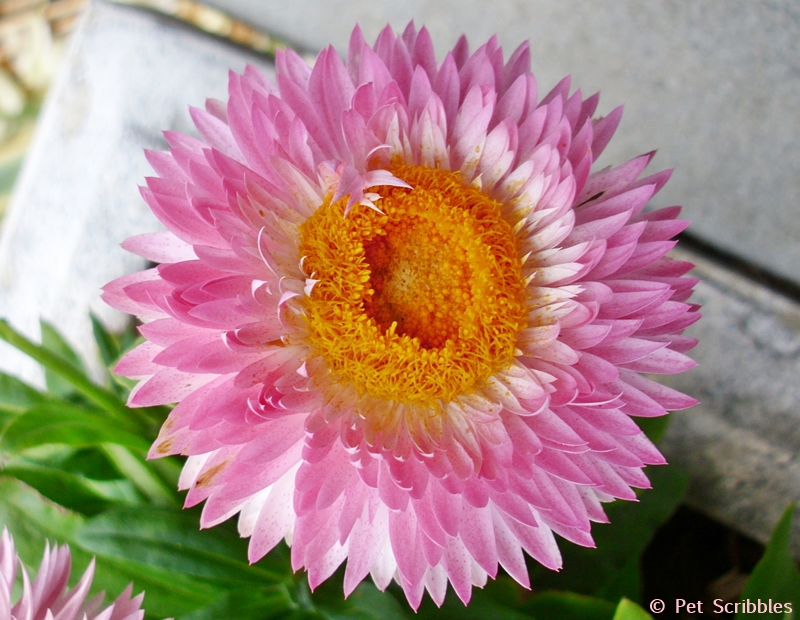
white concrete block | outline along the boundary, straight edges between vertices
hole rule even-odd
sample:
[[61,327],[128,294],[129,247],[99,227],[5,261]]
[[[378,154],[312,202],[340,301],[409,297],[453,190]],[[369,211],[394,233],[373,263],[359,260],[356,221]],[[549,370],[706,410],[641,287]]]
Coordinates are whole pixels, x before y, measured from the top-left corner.
[[[703,278],[692,300],[702,304],[703,319],[690,328],[688,334],[699,338],[699,344],[690,354],[700,365],[687,373],[658,379],[699,399],[701,404],[689,410],[673,413],[669,429],[662,446],[669,461],[685,466],[692,473],[688,501],[704,512],[764,542],[768,539],[784,508],[791,502],[800,502],[800,320],[800,303],[752,282],[698,256],[681,252],[678,257],[698,264],[692,275]],[[800,557],[800,518],[796,518],[793,539],[795,555]]]
[[[39,317],[55,323],[98,373],[89,317],[89,308],[112,326],[121,327],[124,317],[112,311],[99,299],[100,287],[112,279],[141,267],[136,258],[118,246],[128,236],[155,229],[158,225],[136,189],[151,172],[142,149],[167,147],[161,130],[172,129],[193,133],[187,106],[202,106],[207,97],[226,98],[228,68],[241,71],[249,61],[271,72],[270,62],[168,19],[138,10],[97,2],[90,6],[61,75],[50,91],[32,144],[17,183],[0,236],[0,315],[34,339],[39,340]],[[33,381],[42,381],[37,367],[0,341],[0,369],[13,371]]]

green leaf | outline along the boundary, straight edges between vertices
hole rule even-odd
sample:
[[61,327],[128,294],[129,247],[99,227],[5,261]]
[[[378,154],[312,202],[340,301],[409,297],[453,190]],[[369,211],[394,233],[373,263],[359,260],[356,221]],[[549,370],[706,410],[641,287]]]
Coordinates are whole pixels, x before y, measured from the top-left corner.
[[47,396],[39,392],[30,386],[12,376],[0,372],[0,436],[4,431],[6,427],[27,409],[35,404],[47,401]]
[[2,444],[7,448],[17,452],[35,446],[46,444],[63,444],[77,446],[91,446],[109,442],[146,451],[149,446],[148,442],[135,433],[135,428],[128,428],[106,415],[98,412],[62,402],[49,402],[35,406],[12,421],[5,430],[2,437]]
[[548,591],[534,596],[525,607],[537,620],[611,620],[615,611],[614,604],[604,600],[570,592]]
[[138,334],[132,324],[123,332],[117,335],[109,332],[97,317],[92,312],[90,316],[94,336],[102,362],[106,370],[107,385],[119,396],[124,400],[137,381],[125,379],[113,374],[112,369],[124,352],[128,350],[136,340]]
[[[73,570],[70,582],[75,583],[87,566],[94,553],[80,545],[79,534],[88,520],[48,501],[32,489],[14,479],[0,477],[0,523],[7,525],[14,538],[17,551],[25,564],[34,568],[39,565],[46,542],[70,545]],[[145,605],[149,618],[177,617],[207,605],[221,596],[225,591],[207,581],[199,580],[155,566],[142,564],[125,558],[105,557],[98,553],[92,594],[105,590],[109,595],[109,599],[117,596],[132,581],[136,592],[146,591]]]
[[634,419],[636,423],[653,443],[659,443],[667,431],[672,416],[665,415],[663,416],[648,418],[642,417]]
[[[417,616],[421,620],[435,620],[457,618],[465,620],[482,620],[488,618],[501,618],[505,620],[533,620],[533,616],[524,609],[525,601],[531,594],[505,575],[501,574],[493,581],[489,581],[484,589],[473,589],[469,605],[465,607],[450,587],[441,609],[435,606],[428,596],[424,597]],[[406,604],[405,597],[400,590],[396,595],[402,604]],[[391,587],[396,590],[396,586]]]
[[[62,445],[83,447],[92,446],[100,447],[107,463],[135,485],[144,496],[157,505],[180,505],[180,500],[175,490],[178,465],[170,458],[167,463],[149,464],[145,460],[150,441],[141,437],[133,423],[128,420],[122,422],[111,418],[107,414],[63,402],[48,402],[36,406],[11,421],[0,438],[0,445],[13,454],[28,453],[30,449],[46,445]],[[25,480],[54,500],[62,501],[52,493],[52,486],[38,476],[34,480],[33,473],[21,474]],[[74,508],[83,505],[66,501],[67,506]],[[89,514],[94,510],[88,507]]]
[[287,588],[283,584],[259,588],[251,586],[245,588],[229,590],[209,605],[180,617],[179,620],[217,620],[229,618],[239,620],[262,620],[283,619],[292,617],[299,608],[289,595]]
[[155,476],[159,478],[164,487],[175,493],[178,487],[179,479],[185,460],[183,457],[171,456],[147,461],[147,464]]
[[0,476],[0,522],[8,527],[14,537],[19,554],[26,557],[29,565],[37,565],[44,549],[44,543],[47,538],[52,542],[64,543],[72,541],[84,520],[81,516],[66,510],[43,498],[31,488],[12,478]]
[[[437,608],[429,598],[425,597],[417,615],[422,620],[434,620],[456,618],[471,620],[477,620],[487,618],[500,618],[507,620],[611,620],[615,611],[616,604],[599,598],[563,591],[549,590],[533,595],[505,574],[499,574],[496,580],[490,580],[483,589],[473,589],[472,598],[466,608],[450,588],[442,608]],[[405,599],[401,591],[395,595],[405,604]]]
[[[800,571],[793,559],[791,551],[791,533],[795,506],[792,504],[787,507],[772,534],[763,556],[756,566],[746,584],[741,599],[747,606],[736,615],[736,620],[741,620],[753,617],[754,613],[758,613],[758,617],[783,617],[786,611],[797,613],[800,608]],[[782,604],[781,611],[777,613],[769,613],[769,602]],[[758,607],[759,602],[767,605],[766,609]],[[791,609],[786,609],[783,604],[791,604]],[[749,605],[753,606],[752,612]]]
[[137,343],[141,339],[136,328],[132,322],[129,323],[125,330],[118,334],[110,332],[94,314],[90,312],[90,318],[92,323],[93,333],[102,360],[106,367],[110,367],[118,361],[120,357]]
[[[70,364],[73,368],[84,376],[88,376],[86,370],[81,360],[77,354],[56,329],[50,324],[42,320],[40,322],[42,345],[44,349],[56,355]],[[45,380],[48,390],[53,394],[63,398],[75,393],[75,387],[52,368],[45,366]]]
[[609,577],[602,586],[595,591],[594,595],[608,601],[614,601],[619,600],[624,597],[634,600],[639,600],[641,589],[641,576],[639,556],[632,556],[628,561],[616,574]]
[[327,620],[342,620],[346,619],[363,620],[409,620],[412,616],[405,600],[401,603],[390,594],[379,591],[370,581],[363,581],[346,600],[343,596],[341,570],[335,578],[329,579],[316,589],[313,595],[309,592],[305,574],[297,579],[295,599],[318,617]]
[[47,396],[15,377],[8,375],[4,373],[0,373],[0,408],[14,413],[21,413],[25,410],[35,405],[47,401]]
[[653,620],[651,616],[643,609],[638,605],[628,599],[624,598],[620,601],[612,620]]
[[102,447],[104,453],[114,465],[117,470],[127,478],[148,498],[155,504],[161,506],[169,506],[180,507],[180,502],[176,492],[176,485],[168,487],[156,471],[153,464],[145,462],[146,451],[142,450],[135,454],[125,446],[113,443],[105,443]]
[[112,382],[112,389],[114,389],[116,393],[127,395],[137,385],[138,381],[134,379],[127,378],[112,372],[111,374]]
[[[130,419],[134,415],[127,410],[118,396],[112,392],[94,384],[87,376],[81,365],[77,365],[59,354],[54,352],[44,345],[37,345],[15,330],[4,320],[0,319],[0,337],[7,342],[42,365],[47,371],[51,371],[63,379],[73,387],[75,391],[87,400],[121,421]],[[52,328],[48,328],[43,324],[43,334],[48,333],[48,338],[53,338],[51,345],[57,348],[58,337]]]
[[17,457],[9,460],[3,471],[4,475],[14,477],[34,488],[45,497],[67,508],[88,516],[92,516],[117,504],[124,503],[132,505],[142,503],[142,499],[130,481],[125,479],[95,480],[23,457]]
[[634,600],[638,600],[639,592],[629,590],[637,587],[629,571],[631,562],[636,562],[657,530],[671,515],[684,497],[689,476],[677,466],[647,468],[647,473],[653,488],[640,494],[638,502],[617,501],[604,505],[610,524],[593,524],[592,534],[596,544],[596,549],[589,549],[570,544],[560,544],[564,568],[560,573],[551,572],[535,562],[529,562],[531,582],[540,587],[597,596],[616,603],[623,594]]
[[[37,462],[55,467],[67,472],[97,481],[113,481],[122,479],[121,474],[114,466],[112,462],[105,453],[104,447],[80,448],[61,446],[57,446],[58,451],[52,451],[46,459],[37,454]],[[27,451],[25,456],[30,458],[33,451]]]
[[253,583],[262,585],[280,583],[288,577],[289,569],[286,565],[282,572],[274,572],[259,565],[247,564],[246,543],[222,528],[200,531],[196,514],[151,508],[131,508],[123,510],[111,510],[90,520],[79,532],[78,539],[82,547],[105,557],[116,558],[166,570],[172,574],[180,574],[222,584]]
[[109,367],[116,362],[120,355],[119,344],[111,333],[107,331],[105,327],[92,312],[90,315],[92,325],[93,333],[101,359],[106,367]]

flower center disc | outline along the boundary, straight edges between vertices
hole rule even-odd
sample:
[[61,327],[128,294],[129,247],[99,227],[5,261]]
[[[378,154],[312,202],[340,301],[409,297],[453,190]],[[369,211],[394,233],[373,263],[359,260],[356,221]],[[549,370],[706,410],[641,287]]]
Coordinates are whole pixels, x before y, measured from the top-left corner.
[[525,290],[516,240],[509,224],[501,218],[500,205],[481,192],[464,185],[456,173],[417,166],[399,166],[391,171],[414,189],[381,186],[370,190],[383,198],[376,203],[383,213],[359,205],[344,215],[347,198],[320,207],[301,227],[301,255],[305,256],[304,268],[318,282],[304,302],[309,346],[324,359],[334,376],[352,384],[359,393],[397,402],[431,406],[479,389],[492,374],[512,364],[517,334],[525,327]]

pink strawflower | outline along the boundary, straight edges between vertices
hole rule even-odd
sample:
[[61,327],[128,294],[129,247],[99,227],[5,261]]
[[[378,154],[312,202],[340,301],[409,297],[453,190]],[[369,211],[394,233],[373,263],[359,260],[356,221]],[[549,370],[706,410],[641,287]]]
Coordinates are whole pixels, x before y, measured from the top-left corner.
[[168,230],[129,238],[123,247],[161,265],[109,283],[103,296],[110,305],[141,317],[144,342],[121,360],[116,372],[140,380],[128,403],[135,407],[177,402],[150,455],[188,454],[180,484],[189,506],[206,501],[200,526],[211,527],[239,512],[239,532],[250,538],[249,559],[254,563],[286,537],[295,571],[305,566],[313,589],[346,560],[345,595],[370,573],[381,590],[396,578],[415,608],[426,590],[441,605],[449,581],[463,602],[501,566],[521,584],[529,586],[523,549],[545,566],[558,570],[562,562],[553,533],[591,547],[590,521],[606,522],[601,504],[616,498],[635,500],[633,489],[649,487],[641,467],[665,461],[629,416],[659,416],[696,402],[638,373],[679,373],[695,365],[684,353],[695,341],[677,334],[699,317],[687,300],[695,281],[684,276],[692,265],[664,257],[687,222],[676,220],[677,206],[645,213],[643,206],[670,176],[668,171],[639,179],[652,154],[590,174],[590,168],[617,128],[622,108],[593,120],[599,96],[570,95],[568,78],[539,101],[525,43],[505,61],[495,38],[470,55],[465,38],[437,64],[429,34],[410,25],[400,37],[387,27],[370,47],[355,28],[345,63],[331,47],[320,54],[313,69],[291,50],[278,55],[276,85],[252,67],[230,77],[228,105],[212,100],[191,112],[202,141],[168,131],[169,152],[146,154],[158,177],[148,179],[142,196]]
[[[32,584],[26,570],[15,553],[14,540],[5,528],[0,541],[0,617],[4,620],[143,620],[144,612],[140,607],[144,594],[131,598],[132,586],[128,586],[113,603],[101,611],[104,597],[103,592],[86,601],[93,578],[95,564],[93,559],[77,584],[70,590],[67,586],[71,568],[71,558],[68,546],[46,546],[40,567]],[[19,600],[12,606],[12,590],[16,580],[18,568],[22,578],[22,594]]]

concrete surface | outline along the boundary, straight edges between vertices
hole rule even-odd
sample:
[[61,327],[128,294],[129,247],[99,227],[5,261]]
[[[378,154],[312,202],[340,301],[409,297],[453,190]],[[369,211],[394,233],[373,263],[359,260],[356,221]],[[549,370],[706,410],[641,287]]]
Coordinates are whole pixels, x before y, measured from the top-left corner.
[[[678,259],[695,261],[694,275],[702,279],[692,299],[702,305],[703,318],[686,332],[701,339],[691,355],[700,365],[684,374],[658,378],[663,382],[698,398],[701,404],[689,410],[672,413],[670,427],[661,447],[669,461],[686,467],[692,475],[688,495],[689,504],[761,541],[766,541],[787,504],[792,501],[800,503],[800,310],[800,304],[701,257],[684,251],[673,252]],[[795,556],[800,557],[800,520],[796,519],[793,540]]]
[[[160,226],[144,204],[136,187],[152,172],[143,155],[143,148],[165,149],[162,129],[193,132],[188,105],[202,106],[207,97],[227,98],[227,69],[242,70],[248,61],[272,72],[270,62],[163,17],[130,8],[96,2],[75,39],[63,73],[52,86],[0,232],[0,315],[34,339],[39,339],[39,317],[56,323],[99,375],[88,313],[89,308],[109,324],[121,328],[125,318],[107,307],[99,298],[100,287],[115,277],[142,267],[139,259],[118,247],[125,238]],[[0,341],[0,369],[11,369],[31,381],[42,382],[38,367]]]
[[344,50],[353,26],[358,21],[370,42],[388,21],[399,31],[411,20],[430,29],[440,57],[466,32],[473,50],[495,33],[508,54],[525,39],[531,42],[534,73],[547,91],[568,73],[585,94],[601,91],[600,111],[606,112],[624,102],[626,115],[603,160],[609,164],[658,148],[654,168],[675,168],[674,176],[655,204],[685,204],[685,215],[694,221],[692,232],[725,249],[800,282],[800,139],[800,3],[790,0],[617,0],[608,3],[597,0],[444,0],[368,0],[293,0],[287,3],[256,0],[208,0],[212,4],[244,18],[277,35],[315,50],[331,43]]

